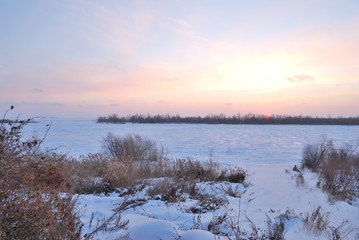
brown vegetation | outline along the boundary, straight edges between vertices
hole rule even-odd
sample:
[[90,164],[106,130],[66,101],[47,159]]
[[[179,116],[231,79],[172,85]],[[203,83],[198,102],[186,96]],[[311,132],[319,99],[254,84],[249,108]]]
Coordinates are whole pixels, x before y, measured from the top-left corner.
[[[109,192],[121,187],[133,187],[154,178],[164,178],[169,180],[168,184],[172,181],[176,183],[176,189],[181,189],[181,193],[188,192],[192,185],[197,182],[210,181],[226,181],[239,183],[243,183],[246,177],[246,173],[243,169],[236,167],[231,169],[220,166],[212,160],[206,163],[203,163],[189,159],[180,159],[172,160],[167,158],[162,147],[158,146],[151,140],[144,139],[137,135],[134,136],[130,135],[123,137],[116,136],[109,134],[103,141],[104,154],[91,154],[87,156],[81,156],[79,160],[73,159],[66,160],[67,170],[72,172],[72,184],[76,193],[90,193]],[[155,184],[163,185],[160,180],[155,183],[150,183],[156,188],[163,188]]]
[[3,121],[0,125],[0,233],[1,239],[79,239],[81,234],[82,225],[76,207],[76,201],[70,193],[61,195],[60,190],[68,189],[65,179],[58,167],[52,162],[47,161],[47,157],[40,153],[39,148],[42,140],[37,139],[33,139],[26,141],[22,141],[21,136],[21,130],[29,121],[16,121],[12,123],[6,123]]
[[[303,221],[304,227],[309,233],[315,236],[318,236],[323,234],[327,236],[327,239],[339,240],[340,239],[347,239],[347,236],[355,230],[352,226],[347,220],[342,222],[337,226],[332,226],[329,220],[329,212],[324,212],[322,208],[319,206],[311,212],[305,213]],[[357,237],[354,239],[358,239]]]
[[337,148],[333,145],[334,144],[323,137],[321,141],[315,144],[307,144],[304,148],[303,153],[302,168],[307,168],[319,173],[321,187],[335,197],[344,200],[352,200],[353,197],[359,197],[359,153],[356,152],[358,144],[347,144],[341,147]]
[[164,151],[162,147],[158,147],[154,141],[140,137],[139,135],[127,135],[123,137],[114,136],[112,133],[108,133],[108,135],[103,139],[102,144],[103,150],[105,154],[117,159],[121,161],[140,161],[144,160],[153,161],[158,161],[162,159],[164,155]]

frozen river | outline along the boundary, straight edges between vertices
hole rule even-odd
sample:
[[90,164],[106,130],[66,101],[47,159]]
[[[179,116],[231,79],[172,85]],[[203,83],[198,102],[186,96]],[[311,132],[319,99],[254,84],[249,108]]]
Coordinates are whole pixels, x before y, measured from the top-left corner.
[[91,120],[37,119],[38,123],[31,123],[25,127],[24,136],[29,137],[34,135],[41,138],[46,130],[46,124],[51,123],[51,128],[46,138],[44,146],[51,148],[57,148],[59,152],[75,155],[94,153],[101,151],[101,140],[109,131],[116,135],[136,134],[154,140],[162,145],[168,152],[169,157],[178,158],[190,158],[202,161],[208,160],[209,153],[212,151],[216,160],[220,163],[233,165],[234,164],[266,164],[283,163],[296,164],[300,162],[303,145],[308,141],[313,142],[319,140],[321,136],[326,135],[328,139],[332,139],[337,144],[359,140],[359,126],[286,125],[234,125],[178,124],[111,124],[97,123]]

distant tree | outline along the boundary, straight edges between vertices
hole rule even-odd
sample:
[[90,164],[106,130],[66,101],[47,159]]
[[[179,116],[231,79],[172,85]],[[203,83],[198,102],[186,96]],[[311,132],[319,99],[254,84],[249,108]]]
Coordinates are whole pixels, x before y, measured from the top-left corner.
[[239,114],[231,116],[227,116],[223,114],[211,114],[203,117],[197,116],[182,117],[179,115],[172,116],[168,114],[164,115],[156,114],[158,115],[147,115],[147,116],[140,114],[130,115],[126,117],[119,117],[116,113],[108,116],[100,116],[97,118],[97,122],[102,123],[163,123],[180,123],[203,124],[294,124],[317,125],[359,125],[359,117],[346,117],[348,118],[340,117],[336,118],[328,117],[314,117],[298,115],[299,116],[275,115],[258,115],[249,113],[243,116]]

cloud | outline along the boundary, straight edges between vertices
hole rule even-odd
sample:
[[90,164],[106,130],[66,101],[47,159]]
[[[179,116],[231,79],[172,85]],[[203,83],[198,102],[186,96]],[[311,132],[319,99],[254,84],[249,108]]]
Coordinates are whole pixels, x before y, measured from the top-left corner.
[[116,104],[110,104],[111,107],[118,107],[120,105]]
[[2,66],[0,63],[0,69],[1,69],[5,68],[3,64]]
[[225,103],[226,106],[232,106],[234,104],[227,102],[229,103]]
[[182,26],[186,26],[186,27],[190,26],[189,22],[184,20],[178,19],[172,19],[174,18],[170,19],[177,24]]
[[30,90],[33,92],[40,93],[41,93],[45,92],[41,89],[37,88],[34,88]]
[[38,106],[48,106],[63,107],[67,106],[68,105],[63,103],[57,102],[23,102],[21,103],[25,105]]
[[98,104],[88,104],[87,107],[92,108],[100,108],[104,107],[104,105]]
[[314,79],[314,78],[308,75],[300,74],[302,75],[293,75],[289,77],[287,77],[287,80],[290,82],[298,83],[301,82],[306,82],[313,81]]

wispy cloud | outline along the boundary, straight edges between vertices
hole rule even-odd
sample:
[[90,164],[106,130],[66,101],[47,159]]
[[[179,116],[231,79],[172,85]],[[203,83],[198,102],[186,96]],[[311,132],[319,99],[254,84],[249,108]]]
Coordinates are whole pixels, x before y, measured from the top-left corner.
[[110,107],[118,107],[120,105],[118,104],[110,104]]
[[33,92],[40,93],[41,93],[45,92],[41,89],[37,88],[34,88],[30,90]]
[[287,77],[287,80],[290,82],[298,83],[303,82],[309,82],[314,80],[314,78],[309,75],[299,74],[301,75],[294,75]]
[[63,103],[57,102],[20,102],[25,105],[36,106],[44,106],[49,107],[47,106],[60,107],[65,107],[68,105]]
[[104,105],[98,104],[91,104],[87,105],[87,107],[92,108],[100,108],[104,107]]
[[178,19],[171,19],[172,21],[179,25],[188,27],[189,26],[190,26],[189,22],[184,20]]

